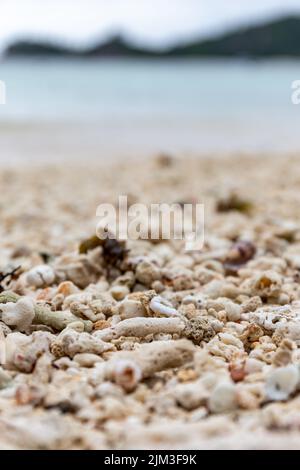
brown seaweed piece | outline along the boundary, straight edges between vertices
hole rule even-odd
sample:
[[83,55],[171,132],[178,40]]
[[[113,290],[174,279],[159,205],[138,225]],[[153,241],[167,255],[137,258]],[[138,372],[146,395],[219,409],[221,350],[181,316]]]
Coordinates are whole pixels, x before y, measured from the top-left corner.
[[79,253],[82,254],[86,254],[87,252],[96,248],[103,245],[104,240],[102,240],[96,235],[82,241],[79,246]]
[[232,194],[217,201],[216,208],[217,212],[224,212],[237,211],[245,214],[249,214],[253,208],[253,205],[251,201],[244,199],[235,193],[232,193]]

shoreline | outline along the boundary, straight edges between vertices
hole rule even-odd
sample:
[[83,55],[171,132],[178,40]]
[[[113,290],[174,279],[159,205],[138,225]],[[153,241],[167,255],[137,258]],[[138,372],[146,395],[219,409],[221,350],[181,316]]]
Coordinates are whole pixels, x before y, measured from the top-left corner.
[[296,155],[300,153],[300,145],[295,142],[283,142],[281,146],[276,142],[272,145],[261,142],[255,145],[249,143],[250,134],[246,139],[249,145],[245,144],[243,135],[233,141],[232,129],[228,126],[228,135],[218,136],[217,141],[212,138],[210,128],[200,127],[200,134],[196,129],[190,129],[188,134],[182,126],[170,126],[167,131],[166,125],[153,127],[142,124],[138,127],[134,127],[132,123],[125,125],[96,123],[64,122],[58,123],[47,121],[38,123],[34,122],[0,122],[0,162],[7,164],[46,164],[50,162],[80,163],[82,159],[100,163],[106,160],[111,161],[134,159],[142,160],[165,153],[178,157],[197,158],[229,158],[233,155],[242,156],[260,155],[264,158],[269,156]]

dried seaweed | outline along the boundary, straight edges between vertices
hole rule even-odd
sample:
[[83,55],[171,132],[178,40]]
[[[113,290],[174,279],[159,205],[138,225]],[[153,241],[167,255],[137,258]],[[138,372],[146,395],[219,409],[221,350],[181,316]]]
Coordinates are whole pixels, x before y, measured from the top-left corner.
[[245,214],[249,214],[252,210],[253,208],[253,204],[251,201],[244,199],[238,195],[234,193],[232,193],[227,197],[223,198],[218,201],[217,200],[216,208],[217,212],[224,212],[237,211]]
[[116,239],[110,238],[101,239],[95,235],[81,242],[79,249],[79,254],[85,254],[89,251],[94,249],[98,247],[102,247],[102,254],[106,267],[114,267],[120,264],[125,258],[128,252],[125,241],[120,241]]
[[3,286],[3,282],[9,278],[10,278],[9,281],[10,282],[15,279],[19,278],[21,266],[19,266],[6,273],[0,272],[0,292],[2,292],[5,290],[5,286]]
[[53,256],[51,253],[46,252],[43,251],[39,253],[40,256],[45,264],[47,264],[52,261],[54,257]]
[[95,235],[91,237],[82,241],[79,246],[79,253],[82,254],[86,254],[87,252],[96,248],[103,245],[104,240],[100,239],[97,235]]
[[117,266],[120,262],[124,260],[127,255],[129,250],[127,248],[126,250],[126,245],[125,241],[120,241],[116,239],[105,239],[103,245],[103,257],[105,262],[107,266]]

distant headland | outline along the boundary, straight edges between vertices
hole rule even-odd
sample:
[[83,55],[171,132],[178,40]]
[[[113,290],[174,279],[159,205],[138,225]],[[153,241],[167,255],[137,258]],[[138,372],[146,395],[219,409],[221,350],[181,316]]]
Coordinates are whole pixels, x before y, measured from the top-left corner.
[[35,40],[31,38],[25,38],[12,43],[5,49],[5,57],[12,57],[43,56],[48,57],[55,56],[88,58],[107,57],[142,57],[146,58],[157,57],[185,57],[189,58],[206,57],[239,57],[244,58],[291,57],[300,57],[300,17],[293,16],[277,19],[263,24],[237,29],[207,40],[195,41],[160,51],[147,49],[128,43],[121,37],[115,37],[105,42],[101,42],[83,50],[79,50],[59,43],[46,40]]

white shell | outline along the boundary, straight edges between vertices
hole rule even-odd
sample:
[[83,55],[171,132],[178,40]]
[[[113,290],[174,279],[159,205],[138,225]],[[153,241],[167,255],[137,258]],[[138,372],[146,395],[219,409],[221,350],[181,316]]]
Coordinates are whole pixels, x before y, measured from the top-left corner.
[[177,310],[171,306],[171,304],[160,296],[157,296],[153,297],[149,305],[151,310],[156,314],[166,316],[178,316],[179,314]]
[[290,364],[290,365],[283,367],[278,368],[272,371],[268,377],[266,383],[266,394],[269,399],[275,401],[286,400],[289,396],[292,393],[296,390],[299,378],[299,374],[298,369],[295,365]]
[[45,285],[50,285],[54,282],[55,278],[55,274],[53,269],[50,266],[46,265],[38,265],[30,270],[27,274],[26,276],[26,280],[28,285],[37,287],[41,287]]

